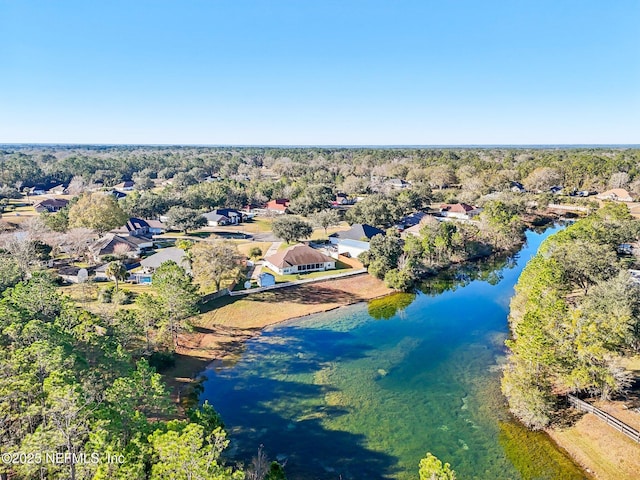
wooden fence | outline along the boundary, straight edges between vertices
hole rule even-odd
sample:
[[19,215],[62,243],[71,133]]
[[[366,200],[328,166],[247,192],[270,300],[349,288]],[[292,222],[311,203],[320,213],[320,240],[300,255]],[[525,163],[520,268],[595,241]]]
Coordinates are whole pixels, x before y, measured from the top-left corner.
[[609,414],[599,409],[588,403],[583,401],[572,395],[568,395],[569,404],[578,409],[593,414],[614,428],[627,436],[633,440],[640,443],[640,432],[634,429],[628,425]]
[[309,283],[317,283],[350,276],[359,275],[367,273],[367,269],[362,269],[350,270],[347,272],[321,277],[316,277],[308,279],[291,281],[289,282],[281,283],[270,286],[234,291],[230,291],[228,295],[232,296],[247,295],[264,291],[277,289],[306,284]]

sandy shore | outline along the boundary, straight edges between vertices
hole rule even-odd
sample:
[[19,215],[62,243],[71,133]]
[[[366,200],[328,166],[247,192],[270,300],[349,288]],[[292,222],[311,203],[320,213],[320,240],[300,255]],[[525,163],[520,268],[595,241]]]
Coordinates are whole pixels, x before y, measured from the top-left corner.
[[208,304],[205,312],[191,319],[195,328],[193,332],[181,335],[175,367],[164,372],[165,381],[177,396],[189,390],[189,386],[195,382],[195,377],[214,360],[221,360],[231,362],[242,353],[246,340],[260,334],[263,328],[288,320],[326,311],[388,295],[394,291],[385,286],[383,282],[367,274],[364,274],[330,281],[308,284],[237,297],[223,297]]

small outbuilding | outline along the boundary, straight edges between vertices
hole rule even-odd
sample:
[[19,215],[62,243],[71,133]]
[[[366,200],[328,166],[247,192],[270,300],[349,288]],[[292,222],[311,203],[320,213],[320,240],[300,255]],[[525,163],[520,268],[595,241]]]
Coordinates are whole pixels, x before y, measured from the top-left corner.
[[258,275],[257,279],[257,283],[259,287],[265,287],[272,286],[276,284],[275,276],[267,272],[263,272]]

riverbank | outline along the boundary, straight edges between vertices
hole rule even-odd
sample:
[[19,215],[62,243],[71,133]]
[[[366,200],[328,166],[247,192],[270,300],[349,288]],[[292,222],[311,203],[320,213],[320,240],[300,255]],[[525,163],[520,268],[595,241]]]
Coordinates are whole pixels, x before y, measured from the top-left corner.
[[571,426],[566,428],[552,428],[545,430],[555,443],[569,454],[575,462],[595,478],[601,480],[636,480],[640,471],[640,445],[611,427],[594,415],[587,413]]
[[163,372],[165,381],[171,389],[176,400],[182,401],[197,383],[196,375],[214,360],[232,363],[239,358],[248,339],[260,334],[263,328],[285,321],[385,296],[394,292],[381,281],[367,274],[363,274],[346,278],[296,286],[239,297],[222,297],[210,302],[203,307],[203,312],[191,320],[195,331],[180,335],[180,346],[177,350],[175,366]]

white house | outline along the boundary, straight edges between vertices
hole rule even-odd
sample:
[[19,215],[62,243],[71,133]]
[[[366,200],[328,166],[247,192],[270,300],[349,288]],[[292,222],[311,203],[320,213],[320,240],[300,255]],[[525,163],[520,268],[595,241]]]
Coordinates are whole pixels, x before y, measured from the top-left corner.
[[323,271],[336,268],[335,264],[335,260],[304,244],[297,244],[264,259],[264,265],[268,268],[281,275],[304,273],[315,271]]
[[230,220],[227,216],[220,214],[216,213],[216,211],[206,213],[201,215],[206,219],[208,226],[224,226],[230,224]]
[[215,226],[236,225],[243,222],[243,214],[237,210],[233,209],[217,209],[210,212],[206,213],[202,215],[207,221],[208,226]]
[[456,204],[445,204],[441,205],[440,210],[440,216],[447,217],[463,219],[469,219],[479,214],[482,210],[464,203],[460,203]]
[[597,199],[604,200],[609,200],[623,202],[633,202],[633,198],[627,190],[619,188],[615,188],[617,189],[612,189],[601,193],[596,196]]
[[356,258],[362,253],[369,250],[370,246],[369,242],[362,241],[358,240],[345,239],[337,243],[337,251],[339,255],[344,255],[352,258]]

